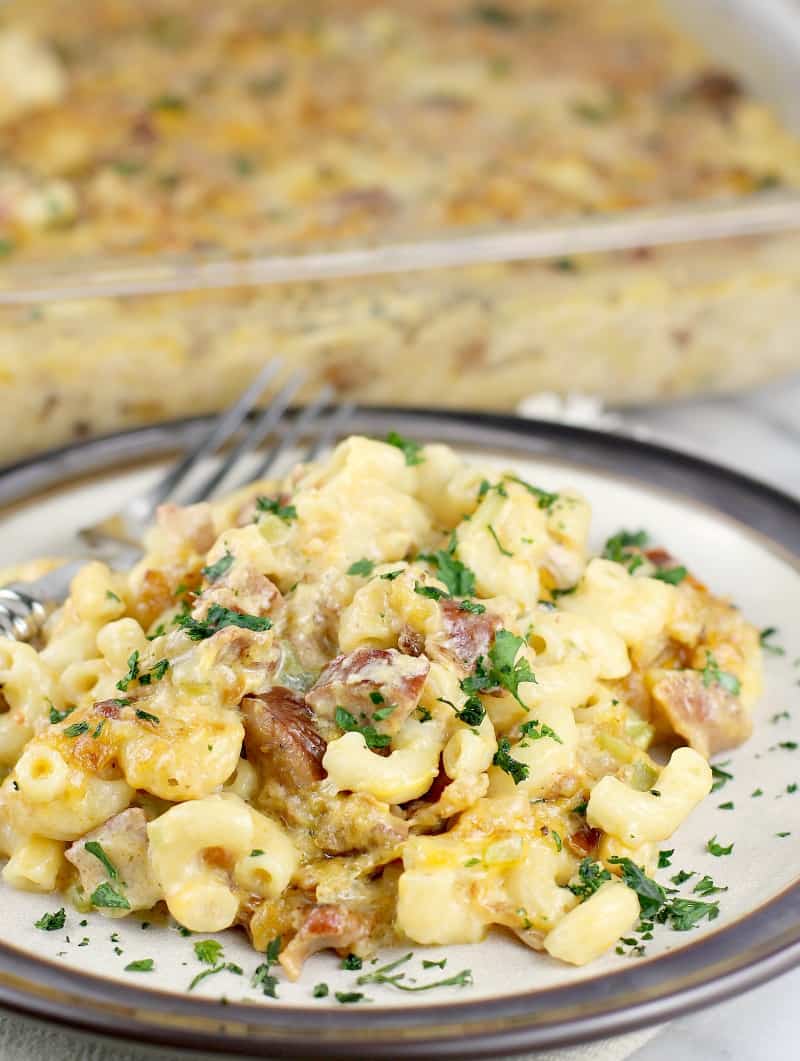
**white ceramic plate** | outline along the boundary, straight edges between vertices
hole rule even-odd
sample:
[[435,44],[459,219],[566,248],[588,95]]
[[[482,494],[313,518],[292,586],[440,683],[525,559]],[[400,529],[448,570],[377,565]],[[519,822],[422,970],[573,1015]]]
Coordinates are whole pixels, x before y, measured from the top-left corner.
[[[800,786],[800,691],[800,569],[787,548],[800,543],[800,506],[789,498],[721,469],[654,447],[589,431],[501,418],[361,412],[357,428],[377,435],[392,427],[423,440],[446,439],[549,489],[576,485],[592,503],[594,547],[621,527],[645,529],[719,593],[730,596],[756,625],[779,629],[774,641],[786,654],[766,656],[766,686],[751,742],[721,759],[732,776],[664,847],[675,848],[671,868],[658,874],[663,885],[680,868],[698,873],[682,889],[686,896],[703,873],[722,886],[719,919],[681,934],[659,926],[643,957],[610,955],[584,969],[570,969],[497,931],[481,946],[417,949],[407,969],[424,980],[471,969],[473,984],[409,996],[386,986],[355,987],[356,973],[342,970],[331,953],[311,958],[298,985],[281,980],[278,1000],[266,999],[249,981],[259,958],[235,931],[221,935],[226,960],[241,966],[245,974],[219,973],[187,992],[189,982],[201,969],[189,940],[165,923],[143,927],[139,917],[114,921],[69,910],[64,930],[44,933],[33,922],[62,902],[0,887],[0,1001],[17,1009],[113,1034],[231,1052],[291,1055],[348,1056],[369,1040],[371,1056],[464,1056],[570,1042],[631,1027],[718,999],[787,967],[800,958]],[[185,422],[70,448],[0,475],[0,503],[7,505],[0,527],[0,565],[60,552],[74,529],[110,511],[157,473],[150,459],[195,434],[198,422]],[[363,990],[371,1001],[346,1007],[332,999],[333,991]],[[714,835],[734,852],[725,858],[709,855],[705,844]],[[154,972],[124,972],[126,963],[153,957]],[[421,959],[447,958],[446,970],[421,970]],[[330,985],[331,997],[316,1000],[311,989],[321,980]],[[133,457],[138,463],[123,470],[117,464]],[[386,951],[385,962],[405,953]]]

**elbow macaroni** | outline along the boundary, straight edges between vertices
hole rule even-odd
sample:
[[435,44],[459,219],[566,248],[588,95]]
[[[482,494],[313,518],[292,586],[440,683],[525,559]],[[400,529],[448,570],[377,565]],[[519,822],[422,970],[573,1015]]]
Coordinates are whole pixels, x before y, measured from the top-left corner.
[[[284,479],[252,484],[218,505],[163,506],[141,562],[127,574],[90,562],[75,576],[67,602],[48,620],[40,648],[0,640],[0,848],[5,886],[86,897],[99,879],[131,900],[105,913],[119,917],[163,898],[173,918],[192,931],[213,932],[244,922],[256,943],[297,933],[293,953],[323,942],[344,948],[335,926],[344,919],[359,941],[397,936],[422,944],[476,943],[496,924],[512,930],[525,944],[574,965],[592,961],[628,932],[638,917],[638,896],[618,877],[619,858],[655,872],[659,847],[711,790],[711,770],[695,747],[678,747],[662,770],[646,752],[657,734],[692,733],[719,710],[703,740],[747,725],[759,673],[758,632],[698,583],[672,585],[659,579],[648,553],[629,564],[587,557],[589,505],[575,493],[546,491],[510,472],[468,466],[446,446],[350,438],[326,460],[293,469]],[[696,717],[671,726],[666,676],[684,660],[706,662],[709,653],[741,682],[741,696],[708,687],[708,677],[680,680],[700,699]],[[99,838],[121,869],[107,880],[87,841]],[[323,921],[313,933],[305,922],[316,913]]]

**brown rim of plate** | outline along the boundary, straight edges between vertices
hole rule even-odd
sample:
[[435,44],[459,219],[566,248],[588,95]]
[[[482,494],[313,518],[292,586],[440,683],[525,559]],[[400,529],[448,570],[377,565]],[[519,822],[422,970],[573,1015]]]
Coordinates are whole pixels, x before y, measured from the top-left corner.
[[[480,1000],[395,1008],[336,1009],[218,1001],[141,988],[69,969],[0,943],[0,1004],[18,1012],[113,1037],[240,1056],[306,1057],[350,1058],[368,1045],[372,1058],[477,1057],[565,1046],[658,1023],[752,988],[800,963],[800,881],[737,921],[674,952],[574,984]],[[596,430],[506,416],[381,408],[358,410],[347,430],[378,436],[393,428],[406,435],[569,463],[683,498],[731,519],[783,559],[800,568],[800,501],[735,471],[670,448]],[[191,443],[203,429],[208,418],[193,418],[116,434],[52,451],[0,471],[0,505],[6,508],[92,475],[164,455]]]

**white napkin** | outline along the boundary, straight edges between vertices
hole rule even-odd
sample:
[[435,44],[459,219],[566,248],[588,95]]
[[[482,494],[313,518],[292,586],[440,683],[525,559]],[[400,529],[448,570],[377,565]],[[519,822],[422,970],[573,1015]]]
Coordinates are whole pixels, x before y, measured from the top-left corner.
[[[172,1049],[151,1048],[94,1037],[11,1015],[0,1015],[0,1061],[174,1061],[177,1055],[219,1061],[225,1061],[220,1055],[185,1055]],[[658,1026],[625,1035],[563,1050],[549,1051],[523,1057],[519,1061],[625,1061],[658,1032]],[[366,1051],[359,1055],[363,1061],[369,1061]]]

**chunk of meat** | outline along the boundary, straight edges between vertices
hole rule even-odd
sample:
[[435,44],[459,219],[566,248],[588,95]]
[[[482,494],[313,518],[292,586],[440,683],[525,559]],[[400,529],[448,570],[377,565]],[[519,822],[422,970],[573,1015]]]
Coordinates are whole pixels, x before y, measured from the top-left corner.
[[405,820],[392,813],[389,806],[367,793],[340,794],[320,800],[319,806],[314,806],[314,843],[327,854],[341,854],[379,849],[395,848],[408,837],[409,827]]
[[301,696],[283,687],[277,686],[265,693],[244,697],[241,706],[242,717],[245,730],[245,746],[249,761],[259,766],[265,779],[273,778],[290,789],[305,788],[324,777],[322,761],[326,748],[326,742],[316,729],[314,715]]
[[501,625],[500,618],[488,611],[478,614],[461,609],[459,601],[443,599],[440,603],[442,622],[442,630],[428,637],[425,646],[426,653],[432,658],[442,660],[447,663],[455,662],[465,673],[473,671],[478,657],[487,656],[496,631]]
[[371,722],[380,732],[394,734],[417,706],[431,665],[425,656],[408,656],[394,649],[359,648],[346,655],[339,655],[325,667],[317,682],[306,695],[306,700],[320,717],[334,719],[336,706],[340,706],[351,712],[360,723]]
[[299,978],[303,965],[307,958],[321,950],[332,949],[339,951],[350,950],[356,945],[367,940],[370,934],[370,919],[365,915],[340,905],[326,904],[315,906],[309,911],[296,934],[279,956],[279,960],[287,975],[293,981]]
[[[90,896],[100,884],[109,883],[127,900],[130,910],[149,909],[164,896],[150,872],[148,855],[147,820],[144,811],[139,808],[129,808],[113,817],[68,847],[64,857],[76,867],[85,895]],[[98,843],[117,876],[112,875],[105,863],[85,847],[88,842]],[[104,908],[99,911],[109,917],[124,916],[129,910]]]
[[671,731],[684,738],[691,747],[707,758],[715,753],[739,745],[752,734],[752,721],[750,713],[737,697],[717,684],[705,685],[701,673],[691,670],[669,672],[661,672],[651,687],[653,703]]
[[282,595],[272,581],[245,561],[234,561],[228,571],[219,579],[206,588],[198,598],[192,613],[194,618],[205,618],[211,606],[215,604],[231,610],[246,614],[261,616],[272,615],[282,600]]

